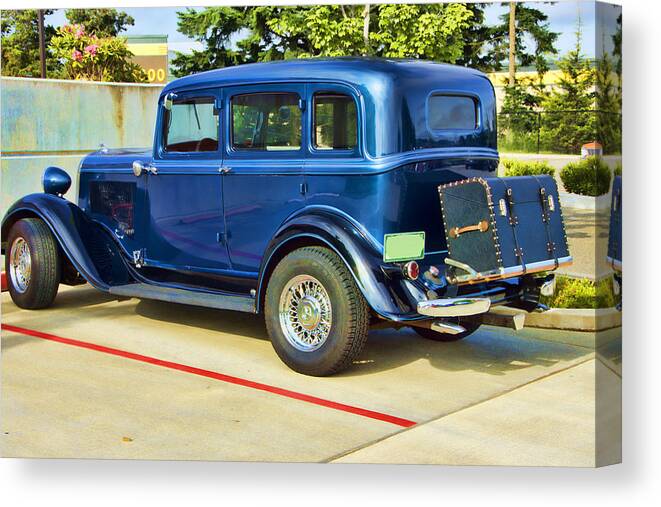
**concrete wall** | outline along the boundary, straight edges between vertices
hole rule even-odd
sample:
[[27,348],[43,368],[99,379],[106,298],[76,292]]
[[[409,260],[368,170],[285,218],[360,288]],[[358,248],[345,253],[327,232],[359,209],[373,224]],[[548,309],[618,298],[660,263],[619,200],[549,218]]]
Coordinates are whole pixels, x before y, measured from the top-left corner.
[[3,77],[0,81],[1,136],[0,140],[1,192],[0,212],[3,216],[8,207],[22,195],[42,190],[40,179],[44,168],[54,164],[68,171],[73,181],[72,188],[67,194],[68,198],[75,199],[77,168],[81,158],[86,154],[97,149],[102,142],[109,148],[152,146],[157,99],[161,89],[160,85],[121,84]]

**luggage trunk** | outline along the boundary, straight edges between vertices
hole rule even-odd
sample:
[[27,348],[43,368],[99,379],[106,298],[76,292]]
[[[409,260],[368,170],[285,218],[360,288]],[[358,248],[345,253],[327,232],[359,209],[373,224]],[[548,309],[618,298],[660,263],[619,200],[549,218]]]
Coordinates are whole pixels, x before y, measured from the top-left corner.
[[613,183],[612,190],[608,248],[607,259],[609,263],[615,271],[622,271],[622,180],[620,175],[615,175]]
[[530,273],[553,270],[572,263],[568,248],[556,183],[552,176],[541,175],[501,178],[471,178],[439,186],[439,192],[448,250],[446,275],[450,283],[472,283],[518,276]]

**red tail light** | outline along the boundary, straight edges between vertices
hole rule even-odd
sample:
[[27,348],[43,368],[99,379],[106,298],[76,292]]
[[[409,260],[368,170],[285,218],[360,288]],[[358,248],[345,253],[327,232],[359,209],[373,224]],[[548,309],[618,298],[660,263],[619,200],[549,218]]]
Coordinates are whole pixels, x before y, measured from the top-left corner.
[[410,261],[403,266],[403,272],[406,277],[411,280],[416,280],[419,275],[419,264],[415,261]]

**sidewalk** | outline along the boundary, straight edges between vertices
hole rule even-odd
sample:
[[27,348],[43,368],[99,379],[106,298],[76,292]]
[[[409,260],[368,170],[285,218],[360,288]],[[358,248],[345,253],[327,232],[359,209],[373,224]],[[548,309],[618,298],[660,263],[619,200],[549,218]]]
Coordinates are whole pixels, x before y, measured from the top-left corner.
[[[530,466],[558,466],[589,467],[620,462],[621,456],[620,436],[622,424],[606,426],[605,422],[621,415],[620,377],[595,358],[547,376],[488,400],[398,433],[385,439],[346,454],[333,461],[343,463],[377,463]],[[604,397],[598,409],[595,402],[595,376],[600,379],[600,391]],[[595,454],[597,433],[603,448]],[[612,443],[609,448],[603,443]]]

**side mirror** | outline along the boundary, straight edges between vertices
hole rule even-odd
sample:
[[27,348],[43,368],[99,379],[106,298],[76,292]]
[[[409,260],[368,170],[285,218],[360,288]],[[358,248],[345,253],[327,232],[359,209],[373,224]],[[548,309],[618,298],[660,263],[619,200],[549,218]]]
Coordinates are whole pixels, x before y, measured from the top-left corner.
[[173,93],[168,93],[164,99],[164,103],[163,104],[165,109],[169,111],[173,108],[174,98],[177,96]]
[[71,178],[62,168],[51,166],[45,169],[42,178],[42,185],[45,193],[59,196],[63,196],[67,192],[71,185]]

